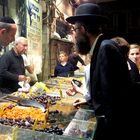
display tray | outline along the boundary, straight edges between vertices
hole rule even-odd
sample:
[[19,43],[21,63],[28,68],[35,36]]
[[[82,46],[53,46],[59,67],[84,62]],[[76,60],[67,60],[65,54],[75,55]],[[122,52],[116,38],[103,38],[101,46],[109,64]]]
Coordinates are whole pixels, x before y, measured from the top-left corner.
[[76,113],[74,117],[74,119],[87,121],[91,121],[96,122],[95,114],[93,110],[80,108]]
[[[94,133],[96,124],[96,120],[94,116],[94,111],[80,108],[74,116],[72,115],[70,118],[69,116],[64,119],[65,118],[61,118],[61,120],[58,116],[57,119],[62,121],[63,125],[65,125],[65,127],[63,129],[63,133],[62,135],[55,133],[49,133],[38,130],[33,130],[22,128],[20,128],[14,125],[15,126],[4,125],[6,124],[0,124],[0,140],[38,140],[76,140],[92,140],[94,136]],[[68,121],[69,119],[69,123]],[[82,116],[84,117],[81,117]]]
[[95,115],[93,110],[86,109],[80,108],[76,113],[74,117],[68,126],[65,130],[63,135],[71,136],[77,138],[77,139],[80,138],[86,140],[92,140],[94,136],[94,133],[96,124],[96,120]]
[[[82,98],[84,97],[80,94],[76,94],[75,96],[69,96],[65,93],[65,89],[60,89],[64,83],[69,83],[69,85],[71,80],[70,78],[66,79],[57,78],[57,79],[60,83],[58,87],[60,87],[60,88],[56,88],[58,92],[54,93],[50,92],[36,93],[29,92],[29,93],[18,92],[11,94],[17,97],[33,100],[34,100],[44,105],[46,109],[46,112],[42,112],[39,108],[18,106],[20,105],[10,101],[3,102],[3,98],[0,104],[0,140],[56,140],[92,140],[94,135],[94,132],[96,121],[94,114],[94,111],[88,108],[82,109],[84,108],[77,109],[73,107],[73,102],[78,98]],[[85,129],[84,127],[82,131],[82,126],[86,126],[86,128]],[[60,90],[62,90],[62,96],[61,97]],[[54,90],[55,92],[55,87]]]
[[4,125],[1,125],[0,123],[0,140],[92,140],[92,137],[93,133],[88,134],[83,137],[82,135],[70,135],[69,133],[69,135],[65,133],[64,135],[60,135],[52,134],[47,133],[47,134],[42,132],[36,131],[25,129],[17,128],[13,126],[13,127],[8,126]]
[[[55,105],[50,105],[49,110],[51,112],[47,118],[47,122],[45,126],[44,123],[44,118],[45,114],[43,112],[37,113],[33,113],[35,112],[39,110],[40,109],[34,108],[18,106],[15,106],[15,104],[12,104],[14,106],[11,108],[11,102],[7,102],[3,104],[1,102],[1,107],[0,112],[2,117],[5,117],[5,119],[0,120],[0,140],[5,140],[5,139],[9,140],[14,138],[15,136],[14,140],[28,140],[26,139],[35,140],[39,140],[37,139],[43,140],[47,139],[48,140],[76,140],[81,139],[85,140],[88,139],[88,140],[92,139],[94,135],[94,131],[96,120],[94,115],[94,111],[89,109],[85,109],[81,108],[77,110],[77,109],[73,107],[71,103],[74,100],[72,98],[68,99],[66,98],[61,100],[57,101]],[[35,122],[36,118],[38,118],[37,124],[40,121],[41,123],[35,125]],[[28,128],[25,124],[29,122],[27,121],[31,122],[31,123]],[[86,128],[82,128],[86,130],[84,130],[80,129],[82,125],[88,127]],[[12,115],[10,112],[10,108],[12,109]],[[6,109],[8,106],[8,111],[4,114],[7,109]],[[24,126],[20,125],[24,123]],[[58,109],[59,113],[56,111]],[[22,116],[22,119],[18,119],[21,118]],[[15,108],[17,107],[18,109]]]
[[[40,109],[31,107],[26,107],[14,105],[12,107],[10,102],[1,104],[0,113],[0,123],[2,128],[0,130],[0,134],[4,136],[1,137],[6,137],[4,131],[2,131],[3,129],[4,128],[8,126],[13,128],[17,126],[19,126],[17,127],[24,130],[22,131],[32,130],[51,134],[62,135],[63,133],[63,132],[73,118],[77,110],[73,106],[66,104],[66,105],[61,103],[61,102],[54,105],[50,105],[48,114],[47,112],[43,113]],[[9,135],[9,132],[7,132],[8,134],[6,135]]]
[[73,119],[65,130],[64,135],[65,135],[77,138],[81,138],[85,140],[92,140],[94,135],[95,127],[96,122],[81,120],[79,120]]
[[52,78],[45,82],[46,86],[49,88],[57,88],[66,89],[72,86],[71,83],[73,79],[75,79],[79,81],[83,81],[84,77],[78,77],[80,78],[72,77],[55,77],[57,78]]

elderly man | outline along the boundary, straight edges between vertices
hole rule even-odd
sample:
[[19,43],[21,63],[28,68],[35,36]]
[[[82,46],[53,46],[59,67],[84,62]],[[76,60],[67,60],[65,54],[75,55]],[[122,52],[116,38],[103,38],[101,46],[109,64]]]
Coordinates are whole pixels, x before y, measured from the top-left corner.
[[[95,115],[97,119],[97,124],[94,137],[94,140],[124,140],[129,136],[130,139],[135,139],[137,129],[135,129],[135,124],[133,117],[133,109],[131,113],[129,107],[134,105],[133,98],[131,92],[131,81],[127,65],[126,60],[119,47],[114,41],[106,39],[103,34],[102,25],[106,24],[108,21],[107,17],[103,16],[101,9],[98,4],[86,3],[77,7],[76,11],[76,15],[68,17],[66,20],[71,24],[75,24],[75,28],[77,44],[83,41],[88,41],[90,45],[79,47],[79,52],[89,53],[89,51],[91,55],[90,76],[90,89],[91,99],[90,103],[93,107],[95,111]],[[79,99],[73,104],[76,106],[84,102]],[[128,121],[132,120],[131,125]]]
[[0,85],[1,91],[3,91],[5,93],[11,93],[17,91],[19,87],[18,82],[21,81],[25,81],[29,78],[25,76],[25,70],[23,58],[21,55],[25,53],[27,50],[28,46],[27,39],[23,37],[18,37],[15,41],[15,47],[13,48],[9,51],[2,55],[0,61]]

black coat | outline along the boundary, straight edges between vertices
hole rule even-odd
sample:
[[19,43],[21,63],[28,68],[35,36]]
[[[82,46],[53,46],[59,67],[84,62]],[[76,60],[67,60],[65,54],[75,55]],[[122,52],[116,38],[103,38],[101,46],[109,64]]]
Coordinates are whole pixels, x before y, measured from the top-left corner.
[[70,54],[68,59],[68,63],[69,62],[73,65],[74,69],[74,71],[80,68],[77,67],[78,60],[82,65],[86,65],[85,64],[81,57],[77,54]]
[[129,70],[132,81],[136,83],[139,82],[140,82],[140,78],[139,69],[138,69],[136,64],[132,61],[129,59],[128,58],[128,62],[129,64],[131,69]]
[[[104,40],[103,36],[101,36],[98,40],[95,47],[91,60],[90,75],[91,98],[91,102],[93,105],[97,119],[101,117],[101,118],[104,117],[104,120],[101,119],[101,127],[97,125],[98,131],[95,131],[95,140],[103,140],[101,139],[114,140],[116,138],[119,140],[126,138],[126,135],[128,135],[130,131],[131,126],[129,122],[131,120],[132,122],[132,117],[130,107],[134,106],[133,102],[132,101],[132,84],[127,64],[126,59],[123,54],[122,55],[121,49],[116,43],[111,40]],[[100,121],[97,121],[97,124],[100,124]],[[131,132],[129,136],[131,136]]]

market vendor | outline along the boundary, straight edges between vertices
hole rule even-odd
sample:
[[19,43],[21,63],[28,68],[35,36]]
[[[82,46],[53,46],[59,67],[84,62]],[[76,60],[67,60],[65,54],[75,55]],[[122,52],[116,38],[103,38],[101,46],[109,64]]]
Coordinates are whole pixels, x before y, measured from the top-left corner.
[[30,81],[30,78],[25,75],[25,68],[22,56],[21,55],[27,51],[28,47],[27,39],[23,37],[18,37],[15,41],[15,46],[11,50],[7,52],[1,57],[0,62],[0,90],[5,93],[11,93],[17,91],[20,86],[18,84],[19,81]]

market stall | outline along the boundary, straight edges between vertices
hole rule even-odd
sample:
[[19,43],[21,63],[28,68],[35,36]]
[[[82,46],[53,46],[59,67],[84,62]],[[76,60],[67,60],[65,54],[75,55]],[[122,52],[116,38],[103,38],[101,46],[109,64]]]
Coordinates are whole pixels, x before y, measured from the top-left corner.
[[80,139],[89,140],[93,138],[95,129],[96,121],[94,114],[94,111],[89,108],[83,108],[77,109],[73,107],[72,102],[77,98],[83,98],[81,94],[77,94],[71,97],[66,94],[65,91],[70,85],[71,78],[62,78],[56,77],[58,78],[53,78],[43,83],[37,83],[32,87],[28,93],[21,92],[17,92],[10,95],[4,97],[0,99],[0,140],[6,140],[4,139],[13,140],[22,140],[26,139],[35,140],[46,140],[44,139],[50,140],[54,139],[55,140],[76,140]]

